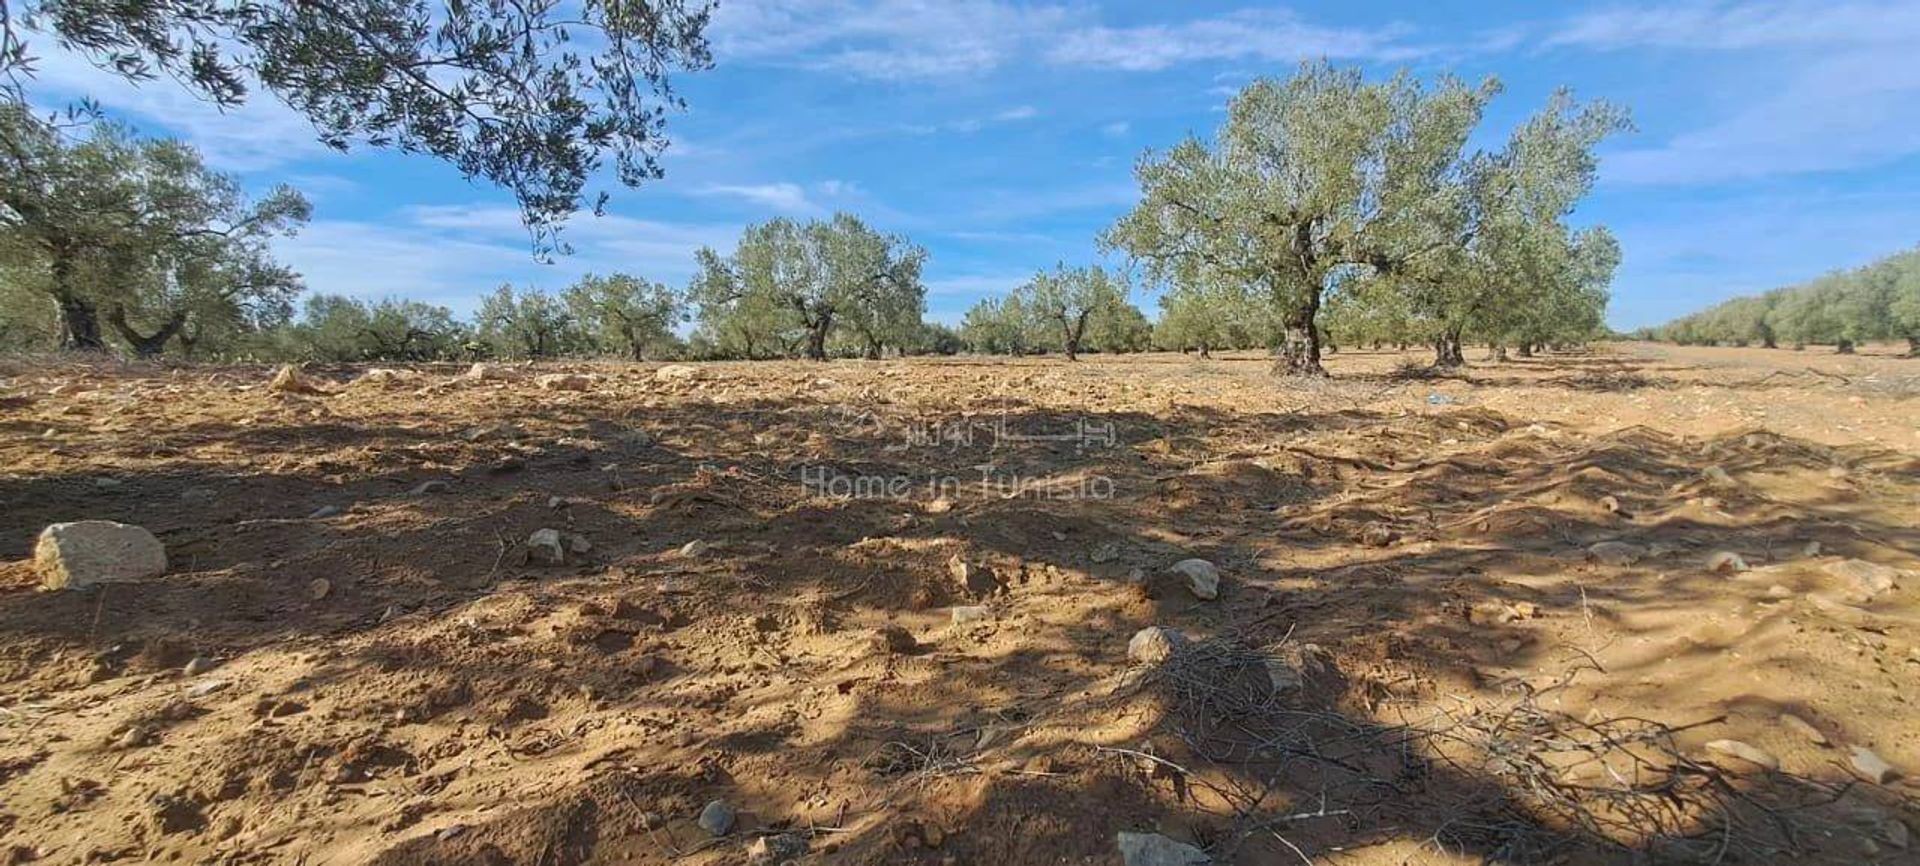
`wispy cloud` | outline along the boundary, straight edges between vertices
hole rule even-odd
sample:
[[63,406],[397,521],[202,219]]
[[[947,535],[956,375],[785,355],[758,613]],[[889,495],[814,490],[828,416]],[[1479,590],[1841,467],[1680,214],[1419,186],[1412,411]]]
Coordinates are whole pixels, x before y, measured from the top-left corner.
[[1103,125],[1101,129],[1102,134],[1108,137],[1116,138],[1123,137],[1131,132],[1132,126],[1130,122],[1126,121],[1116,121]]
[[1773,0],[1769,2],[1683,2],[1654,5],[1620,6],[1578,15],[1557,26],[1544,41],[1545,45],[1619,49],[1657,47],[1697,50],[1721,50],[1778,47],[1881,44],[1910,46],[1920,38],[1920,5],[1906,0],[1884,0],[1877,2],[1812,2],[1807,0]]
[[[1920,99],[1920,70],[1911,53],[1920,40],[1920,4],[1909,2],[1810,2],[1806,0],[1773,0],[1769,2],[1698,2],[1617,7],[1581,14],[1552,26],[1539,42],[1544,47],[1601,51],[1652,50],[1716,53],[1731,58],[1720,63],[1755,63],[1754,88],[1736,88],[1720,101],[1728,108],[1720,117],[1661,142],[1612,155],[1603,170],[1606,181],[1627,184],[1704,184],[1808,172],[1864,168],[1920,152],[1920,118],[1911,109]],[[1715,104],[1705,100],[1699,112],[1711,117]]]
[[1334,27],[1312,24],[1286,9],[1264,10],[1247,9],[1209,18],[1171,24],[1128,27],[1092,27],[1068,33],[1046,54],[1054,63],[1149,72],[1189,62],[1251,60],[1273,62],[1289,62],[1312,58],[1390,61],[1411,59],[1427,52],[1404,42],[1410,30],[1395,24],[1373,29]]
[[277,255],[304,275],[310,290],[371,299],[391,295],[417,298],[469,313],[480,294],[505,280],[554,290],[589,272],[624,271],[675,284],[690,278],[694,267],[693,252],[703,245],[727,249],[738,235],[738,225],[713,223],[673,223],[614,216],[577,219],[569,224],[567,238],[579,252],[544,264],[534,259],[529,239],[516,208],[493,205],[410,207],[376,220],[321,220],[305,228],[297,237],[276,241]]
[[1920,153],[1920,120],[1911,109],[1920,102],[1920,71],[1909,50],[1880,49],[1849,52],[1812,63],[1794,72],[1786,85],[1765,93],[1720,121],[1678,135],[1659,146],[1629,150],[1609,157],[1604,168],[1607,181],[1632,184],[1698,184],[1808,172],[1862,168]]
[[41,40],[32,46],[38,57],[31,91],[39,101],[92,98],[102,106],[136,122],[149,133],[162,132],[182,137],[199,147],[210,166],[226,171],[245,172],[272,168],[332,151],[320,144],[312,124],[269,93],[254,93],[246,104],[227,111],[197,97],[174,82],[164,78],[139,85],[96,67],[81,55],[60,49],[49,40]]
[[1102,25],[1095,10],[1085,5],[1025,4],[996,0],[738,0],[721,5],[714,26],[719,57],[833,71],[877,79],[916,79],[988,72],[1022,60],[1038,59],[1062,65],[1136,71],[1157,70],[1181,63],[1214,60],[1292,61],[1307,58],[1390,60],[1411,58],[1427,52],[1403,42],[1408,30],[1395,24],[1375,29],[1315,25],[1286,10],[1249,9],[1175,23],[1117,27]]
[[1043,33],[1056,32],[1077,15],[1063,6],[1019,5],[999,0],[739,0],[721,4],[712,27],[720,59],[743,59],[843,72],[863,77],[887,79],[922,78],[987,71],[1005,64],[1029,40]]
[[712,184],[698,190],[700,195],[737,198],[758,207],[790,215],[818,214],[823,208],[810,199],[805,189],[798,184],[789,182],[750,185]]

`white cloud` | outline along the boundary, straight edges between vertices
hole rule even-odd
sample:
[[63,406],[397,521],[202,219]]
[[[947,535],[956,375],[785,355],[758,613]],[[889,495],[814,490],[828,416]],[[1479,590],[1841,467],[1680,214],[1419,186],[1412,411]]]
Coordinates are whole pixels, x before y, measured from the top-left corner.
[[1117,121],[1104,125],[1101,129],[1102,134],[1111,137],[1117,138],[1126,136],[1132,129],[1131,123],[1126,121]]
[[801,215],[818,213],[823,209],[811,200],[803,187],[790,181],[764,184],[750,185],[713,184],[701,188],[698,192],[702,195],[738,198],[758,207],[786,214]]
[[1920,102],[1920,70],[1909,50],[1876,49],[1850,52],[1812,63],[1794,72],[1786,85],[1766,93],[1722,120],[1676,136],[1661,146],[1630,150],[1610,156],[1602,167],[1608,182],[1639,184],[1707,183],[1795,173],[1868,167],[1920,152],[1920,120],[1911,109]]
[[991,70],[1007,62],[1026,40],[1059,29],[1073,16],[1065,7],[1046,5],[1020,6],[998,0],[737,0],[721,4],[712,24],[717,56],[723,61],[739,58],[836,71],[880,79],[926,78]]
[[1317,58],[1391,61],[1409,59],[1426,52],[1403,43],[1407,28],[1392,25],[1374,29],[1328,27],[1307,23],[1287,9],[1261,10],[1248,9],[1182,23],[1118,28],[1099,26],[1068,33],[1046,53],[1049,59],[1059,64],[1142,71],[1160,70],[1177,64],[1201,61],[1247,60],[1286,62]]
[[91,97],[104,108],[127,117],[151,133],[158,131],[176,135],[199,147],[209,164],[219,170],[245,172],[271,168],[332,151],[319,143],[313,125],[270,93],[254,92],[243,106],[224,111],[165,77],[139,85],[96,67],[80,55],[59,49],[50,40],[37,40],[31,48],[39,55],[29,92],[43,102],[47,96],[65,100]]
[[620,216],[580,217],[569,222],[564,238],[578,251],[548,263],[537,262],[516,208],[493,205],[411,207],[380,221],[321,220],[308,226],[296,237],[275,242],[278,256],[305,276],[309,290],[372,299],[392,294],[447,306],[462,314],[471,311],[480,295],[504,281],[556,290],[588,272],[621,271],[678,284],[692,276],[695,250],[704,245],[726,250],[738,235],[738,225],[666,223]]
[[[1718,118],[1657,144],[1612,154],[1602,171],[1608,182],[1634,184],[1700,184],[1877,165],[1920,151],[1920,118],[1910,109],[1920,97],[1920,68],[1911,55],[1920,38],[1920,4],[1910,2],[1771,0],[1767,2],[1692,2],[1653,6],[1617,7],[1579,15],[1551,28],[1539,42],[1542,46],[1607,51],[1639,49],[1717,53],[1738,59],[1717,63],[1755,63],[1752,88],[1735,88],[1719,98],[1729,109]],[[1705,104],[1701,113],[1711,117],[1714,106],[1704,95],[1695,95]]]
[[1546,38],[1547,46],[1576,46],[1607,49],[1654,47],[1721,50],[1849,44],[1912,45],[1920,36],[1920,5],[1907,0],[1884,0],[1880,2],[1819,2],[1815,0],[1773,0],[1769,2],[1686,2],[1652,6],[1616,7],[1575,16]]
[[712,28],[720,61],[744,60],[832,71],[886,80],[927,78],[988,72],[1023,59],[1038,58],[1065,65],[1127,70],[1158,70],[1178,63],[1215,60],[1291,61],[1306,58],[1397,60],[1427,53],[1401,43],[1405,28],[1360,29],[1312,25],[1287,10],[1245,10],[1175,24],[1111,27],[1101,25],[1093,8],[1083,5],[1019,4],[1002,0],[735,0],[721,5]]
[[1022,105],[1004,110],[995,115],[996,120],[1008,122],[1030,119],[1038,116],[1039,112],[1033,105]]

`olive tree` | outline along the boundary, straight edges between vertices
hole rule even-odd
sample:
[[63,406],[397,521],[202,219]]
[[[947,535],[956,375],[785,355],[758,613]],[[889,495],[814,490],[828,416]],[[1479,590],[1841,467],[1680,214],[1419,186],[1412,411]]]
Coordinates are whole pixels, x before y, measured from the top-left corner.
[[570,314],[598,351],[607,354],[617,353],[638,361],[646,360],[647,351],[674,340],[674,328],[686,320],[685,300],[679,292],[665,285],[622,273],[616,273],[603,277],[589,273],[563,291],[562,298]]
[[712,63],[705,33],[714,4],[700,0],[653,0],[641,4],[608,0],[328,0],[324,2],[259,2],[255,0],[6,0],[0,10],[0,97],[16,105],[26,103],[36,42],[44,40],[85,56],[106,71],[139,83],[164,78],[223,108],[245,103],[255,89],[267,90],[311,121],[321,142],[342,151],[355,143],[431,155],[454,165],[464,176],[502,186],[514,195],[538,243],[549,243],[561,222],[583,204],[585,186],[611,158],[614,176],[630,187],[659,176],[665,116],[681,105],[668,76],[675,69],[702,69]]
[[[106,347],[101,314],[137,355],[154,355],[195,316],[232,320],[250,314],[283,320],[300,285],[297,276],[272,260],[268,244],[273,237],[291,234],[310,217],[310,206],[300,193],[281,185],[258,201],[250,200],[234,177],[208,170],[196,149],[180,141],[138,138],[120,125],[102,122],[65,126],[35,117],[19,106],[0,104],[0,236],[16,255],[44,269],[44,279],[36,280],[58,309],[61,347],[95,351]],[[150,331],[135,327],[143,319]]]
[[556,356],[577,350],[584,341],[576,323],[563,302],[550,294],[531,288],[516,291],[510,284],[504,284],[483,298],[475,316],[476,339],[496,356],[520,359],[540,359]]
[[876,357],[886,341],[902,342],[919,326],[925,291],[919,279],[926,252],[900,236],[880,234],[852,215],[838,213],[831,220],[802,223],[782,218],[747,227],[730,257],[704,248],[698,253],[699,271],[689,292],[700,311],[702,329],[715,335],[745,330],[732,320],[745,316],[752,329],[790,346],[793,341],[782,335],[797,333],[807,359],[825,360],[830,338],[839,327],[858,335],[869,357]]

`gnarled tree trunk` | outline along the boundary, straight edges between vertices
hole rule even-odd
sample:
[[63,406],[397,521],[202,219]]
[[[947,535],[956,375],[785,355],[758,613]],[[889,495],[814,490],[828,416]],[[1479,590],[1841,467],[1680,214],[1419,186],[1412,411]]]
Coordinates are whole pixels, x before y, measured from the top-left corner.
[[1435,359],[1432,365],[1436,368],[1449,369],[1465,366],[1464,350],[1460,333],[1454,332],[1442,333],[1435,345]]
[[166,344],[186,323],[187,315],[186,311],[175,311],[152,335],[142,335],[128,322],[124,306],[116,305],[109,313],[108,322],[131,347],[136,357],[146,359],[157,357],[164,351]]
[[1318,294],[1314,292],[1308,302],[1289,314],[1284,324],[1284,340],[1281,350],[1281,359],[1275,371],[1287,375],[1323,376],[1328,375],[1321,363],[1320,339],[1316,319],[1321,300]]

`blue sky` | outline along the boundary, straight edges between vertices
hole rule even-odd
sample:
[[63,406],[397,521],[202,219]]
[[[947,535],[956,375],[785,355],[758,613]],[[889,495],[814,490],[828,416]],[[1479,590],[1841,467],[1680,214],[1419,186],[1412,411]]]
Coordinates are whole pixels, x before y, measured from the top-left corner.
[[712,31],[717,67],[676,79],[689,111],[671,118],[665,181],[617,192],[606,217],[578,216],[566,231],[576,253],[549,265],[535,262],[510,198],[429,159],[363,149],[342,156],[320,147],[302,119],[264,95],[225,115],[165,82],[135,88],[41,45],[41,99],[87,94],[149,133],[178,135],[200,144],[212,163],[260,189],[285,180],[315,200],[315,221],[277,250],[316,290],[368,297],[403,294],[469,312],[481,293],[506,280],[556,290],[584,272],[622,270],[679,284],[689,276],[698,245],[727,249],[742,225],[778,215],[809,217],[844,208],[928,247],[929,314],[952,323],[975,299],[1011,288],[1040,267],[1098,260],[1094,237],[1135,199],[1130,167],[1141,152],[1214,131],[1231,90],[1255,76],[1288,74],[1302,59],[1325,58],[1383,75],[1405,66],[1423,75],[1498,76],[1507,86],[1482,135],[1491,147],[1559,86],[1629,106],[1639,129],[1606,145],[1600,186],[1576,218],[1609,225],[1625,247],[1609,321],[1621,328],[1654,323],[1720,300],[1860,264],[1920,241],[1920,1],[1555,3],[1440,0],[1419,3],[1017,2],[1011,0],[723,0]]

